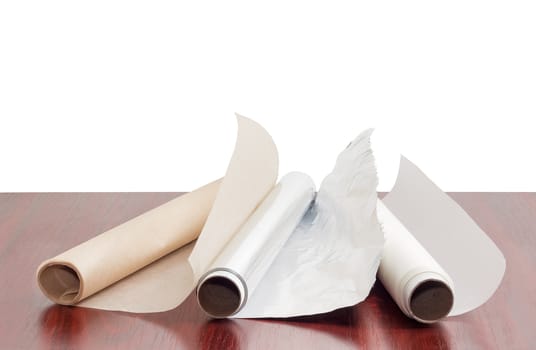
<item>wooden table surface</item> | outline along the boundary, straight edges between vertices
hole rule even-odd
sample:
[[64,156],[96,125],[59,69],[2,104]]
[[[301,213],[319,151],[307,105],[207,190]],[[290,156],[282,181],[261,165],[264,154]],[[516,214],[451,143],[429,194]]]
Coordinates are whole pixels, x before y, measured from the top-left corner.
[[58,348],[67,349],[149,348],[162,349],[174,348],[209,349],[334,349],[357,348],[386,349],[536,349],[536,290],[536,193],[451,193],[452,197],[475,219],[503,251],[507,261],[506,275],[498,291],[483,307],[464,315],[450,318],[433,325],[421,325],[407,318],[402,314],[381,285],[377,282],[367,300],[354,307],[341,309],[327,314],[283,320],[227,320],[211,321],[201,312],[192,296],[182,305],[169,312],[149,314],[130,314],[54,305],[40,293],[35,281],[35,270],[40,262],[101,232],[177,196],[177,193],[29,193],[25,194],[0,194],[0,275],[2,279],[0,290],[0,349]]

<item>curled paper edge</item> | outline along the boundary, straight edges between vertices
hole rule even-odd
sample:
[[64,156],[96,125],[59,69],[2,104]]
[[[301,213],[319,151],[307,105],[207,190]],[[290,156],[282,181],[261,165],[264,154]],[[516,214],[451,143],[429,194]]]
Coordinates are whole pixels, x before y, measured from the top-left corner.
[[190,264],[194,273],[195,280],[199,279],[222,250],[274,186],[278,176],[278,154],[277,149],[270,135],[258,123],[237,114],[238,134],[235,149],[228,168],[206,222],[189,259]]

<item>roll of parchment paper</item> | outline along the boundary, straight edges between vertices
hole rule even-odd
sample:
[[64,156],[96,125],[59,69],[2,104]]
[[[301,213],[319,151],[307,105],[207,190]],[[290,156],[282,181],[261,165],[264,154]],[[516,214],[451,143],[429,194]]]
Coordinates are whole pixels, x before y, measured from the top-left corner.
[[504,274],[506,263],[503,255],[494,243],[459,205],[440,189],[410,161],[402,156],[398,176],[395,186],[378,205],[378,215],[386,237],[386,243],[379,271],[379,278],[404,313],[410,317],[422,322],[434,322],[445,316],[454,316],[473,310],[487,301],[497,289]]
[[199,304],[206,313],[213,317],[228,317],[235,314],[245,305],[248,295],[252,294],[274,260],[297,226],[314,199],[315,191],[315,185],[311,178],[306,174],[294,172],[285,175],[223,250],[200,280],[197,287],[197,296]]
[[183,195],[97,236],[57,256],[42,263],[37,272],[37,281],[43,293],[53,301],[60,304],[71,305],[81,301],[196,239],[206,219],[217,192],[220,181],[216,181],[187,194]]
[[452,307],[454,299],[452,282],[449,276],[426,250],[385,206],[379,199],[377,213],[385,234],[385,242],[382,259],[378,273],[378,278],[403,312],[408,316],[424,323],[434,322],[448,315]]

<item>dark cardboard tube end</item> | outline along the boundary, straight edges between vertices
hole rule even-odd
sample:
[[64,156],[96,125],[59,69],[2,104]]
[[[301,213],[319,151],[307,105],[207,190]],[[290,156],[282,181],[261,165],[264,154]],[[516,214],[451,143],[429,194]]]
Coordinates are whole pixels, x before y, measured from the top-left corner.
[[219,276],[213,276],[204,280],[198,288],[197,295],[199,304],[204,311],[212,317],[219,318],[229,317],[238,311],[241,307],[241,296],[239,288],[234,282],[227,278]]
[[81,281],[79,275],[72,267],[62,264],[51,264],[43,267],[38,273],[38,282],[40,287],[46,296],[56,303],[66,305],[71,305],[79,301],[79,296],[81,288]]
[[423,322],[429,323],[437,321],[448,315],[453,306],[454,298],[453,292],[447,284],[441,281],[435,280],[428,280],[419,284],[413,291],[410,298],[410,309],[415,318]]

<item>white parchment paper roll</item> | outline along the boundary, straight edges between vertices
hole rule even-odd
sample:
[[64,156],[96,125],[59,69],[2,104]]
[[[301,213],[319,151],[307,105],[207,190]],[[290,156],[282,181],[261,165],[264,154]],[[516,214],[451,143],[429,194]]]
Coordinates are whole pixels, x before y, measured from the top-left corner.
[[385,236],[385,242],[382,259],[378,273],[378,278],[403,312],[408,316],[424,323],[434,322],[448,315],[453,305],[454,298],[452,281],[449,276],[444,270],[426,250],[380,200],[378,200],[377,214],[382,226]]

